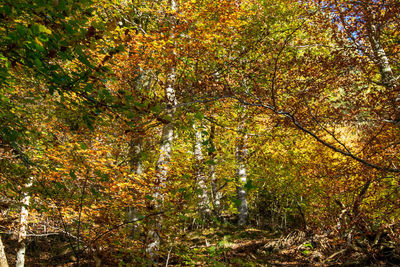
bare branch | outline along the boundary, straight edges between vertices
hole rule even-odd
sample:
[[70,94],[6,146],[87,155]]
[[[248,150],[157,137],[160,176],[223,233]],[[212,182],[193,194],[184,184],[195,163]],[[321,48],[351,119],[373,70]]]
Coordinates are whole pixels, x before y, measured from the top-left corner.
[[396,173],[400,173],[400,169],[394,168],[384,167],[370,162],[355,155],[349,151],[341,150],[343,149],[338,148],[332,144],[331,144],[319,137],[313,132],[305,127],[297,120],[293,114],[282,110],[278,110],[273,106],[267,104],[259,103],[251,103],[243,99],[234,96],[230,97],[243,104],[243,105],[260,107],[271,111],[278,115],[280,115],[289,118],[296,127],[313,138],[320,143],[334,151],[343,155],[351,158],[363,164],[364,165],[377,170],[382,171]]

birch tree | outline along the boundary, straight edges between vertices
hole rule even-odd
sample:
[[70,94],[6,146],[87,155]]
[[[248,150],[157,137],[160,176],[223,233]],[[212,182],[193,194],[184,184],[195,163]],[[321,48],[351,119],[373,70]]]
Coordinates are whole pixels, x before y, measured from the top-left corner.
[[199,126],[196,121],[193,126],[195,134],[194,155],[196,163],[195,169],[196,173],[196,179],[199,191],[198,196],[199,199],[198,208],[201,218],[204,219],[209,215],[210,211],[210,199],[208,194],[207,181],[207,177],[204,170],[202,146],[203,141],[201,128]]
[[[155,205],[157,209],[160,209],[164,199],[162,190],[166,185],[167,177],[169,170],[169,164],[171,159],[172,149],[172,145],[174,137],[174,120],[176,109],[176,104],[177,104],[175,88],[176,76],[176,70],[174,65],[172,65],[166,78],[165,95],[166,108],[165,117],[167,118],[168,122],[164,124],[160,141],[159,156],[156,165],[156,186],[154,195]],[[162,226],[162,219],[160,215],[156,219],[156,226],[157,230],[150,233],[153,240],[147,247],[147,251],[151,256],[154,261],[155,258],[155,252],[159,249],[161,240],[160,233]],[[172,0],[169,3],[172,11],[176,11],[176,2]],[[174,39],[174,34],[172,33],[170,38]],[[174,17],[171,25],[175,24]]]
[[[394,38],[398,35],[398,29],[399,25],[398,15],[400,11],[400,3],[394,0],[384,1],[379,0],[375,1],[354,1],[350,3],[342,1],[323,1],[318,3],[320,8],[330,11],[323,14],[330,14],[333,20],[343,31],[338,32],[337,36],[344,34],[350,45],[347,45],[346,49],[351,48],[369,59],[369,64],[374,64],[380,75],[380,81],[376,84],[383,86],[387,89],[389,94],[396,90],[399,78],[391,65],[398,61],[398,54],[392,44],[393,40],[386,40]],[[399,104],[395,105],[393,122],[397,123],[400,118]],[[399,102],[399,95],[393,97],[392,102]],[[366,75],[371,75],[371,73],[366,73]],[[389,55],[393,56],[391,60]]]
[[10,266],[8,264],[7,258],[5,252],[4,246],[0,235],[0,267],[6,267]]
[[[143,167],[141,157],[142,152],[143,148],[143,138],[140,134],[139,136],[132,137],[132,139],[130,145],[130,149],[129,153],[130,161],[131,172],[136,175],[138,176],[142,175],[143,171]],[[134,207],[128,207],[127,210],[127,217],[128,221],[133,221],[138,219],[138,215],[137,212]],[[132,236],[134,233],[137,229],[137,224],[134,223],[132,226]]]
[[211,182],[211,200],[213,205],[213,209],[216,216],[219,217],[220,213],[221,205],[221,201],[222,195],[220,191],[220,188],[218,188],[218,182],[216,176],[216,167],[215,160],[216,158],[214,138],[215,140],[215,126],[213,123],[210,128],[209,143],[209,147],[208,152],[209,160],[214,164],[210,164],[209,169],[209,178]]
[[245,128],[244,119],[240,119],[237,129],[239,136],[237,137],[236,144],[235,152],[236,164],[236,174],[237,184],[236,188],[237,194],[239,218],[237,223],[242,226],[246,225],[248,217],[247,194],[244,187],[247,182],[247,170],[246,166],[247,148],[247,135],[248,134],[244,133]]
[[[26,244],[26,240],[28,220],[29,211],[28,210],[30,202],[30,196],[29,192],[24,192],[23,194],[22,205],[20,215],[20,222],[18,234],[18,240],[19,248],[16,255],[16,267],[23,267],[25,262]],[[25,190],[29,190],[31,187],[33,183],[33,177],[29,177],[28,182],[25,186]]]

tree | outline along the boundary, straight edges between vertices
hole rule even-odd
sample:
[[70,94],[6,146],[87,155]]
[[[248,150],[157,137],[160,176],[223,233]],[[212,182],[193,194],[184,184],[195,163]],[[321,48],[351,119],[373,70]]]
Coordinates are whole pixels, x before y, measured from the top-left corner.
[[242,226],[246,225],[248,219],[248,215],[247,194],[244,188],[247,182],[247,175],[246,158],[248,153],[247,150],[247,134],[242,132],[245,131],[245,122],[243,117],[244,115],[239,115],[239,120],[237,130],[238,128],[239,135],[236,141],[235,153],[237,168],[236,172],[237,180],[237,184],[236,188],[237,192],[238,208],[239,215],[238,224]]
[[6,255],[4,250],[4,246],[2,241],[0,238],[0,266],[3,267],[8,267],[8,264]]
[[200,123],[195,121],[193,125],[194,132],[195,136],[194,148],[195,166],[194,165],[195,170],[195,174],[196,180],[198,187],[199,192],[198,195],[199,201],[198,206],[200,217],[205,221],[210,214],[210,205],[209,192],[207,184],[208,184],[208,180],[206,174],[204,170],[204,159],[202,150],[204,141],[203,135],[203,131],[201,125],[197,125]]

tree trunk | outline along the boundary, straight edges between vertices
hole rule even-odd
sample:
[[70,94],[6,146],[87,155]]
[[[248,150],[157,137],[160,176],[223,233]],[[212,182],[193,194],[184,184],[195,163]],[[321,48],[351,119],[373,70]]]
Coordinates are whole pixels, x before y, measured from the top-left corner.
[[[220,215],[221,202],[222,195],[219,188],[218,187],[218,182],[216,178],[216,166],[215,164],[211,164],[209,168],[209,178],[211,182],[211,199],[213,206],[213,211],[218,218]],[[214,140],[215,136],[215,125],[211,125],[209,140],[209,145],[210,149],[208,153],[209,159],[215,163],[215,159],[216,157]]]
[[[169,78],[169,83],[166,89],[167,105],[167,115],[169,119],[168,123],[164,125],[161,138],[159,156],[158,160],[156,164],[156,183],[155,192],[153,195],[153,203],[156,209],[159,211],[164,200],[163,192],[162,191],[165,187],[168,173],[172,150],[172,146],[174,135],[174,124],[173,120],[175,115],[176,105],[175,91],[173,85],[175,78],[174,69]],[[153,241],[147,246],[147,251],[154,261],[156,256],[155,254],[158,250],[160,245],[161,238],[159,232],[161,232],[162,224],[162,219],[160,215],[155,218],[155,230],[150,232],[150,237]]]
[[239,136],[238,136],[236,144],[236,155],[237,172],[236,176],[237,180],[237,198],[239,202],[238,208],[239,216],[238,224],[242,226],[247,223],[248,212],[247,199],[247,194],[243,186],[247,183],[247,173],[246,164],[247,150],[246,146],[247,140],[247,134],[243,133],[244,128],[244,121],[240,121],[238,127],[238,132]]
[[8,264],[7,258],[5,252],[4,246],[0,235],[0,267],[6,267],[10,266]]
[[195,168],[196,170],[196,178],[199,190],[200,190],[198,197],[199,199],[198,208],[201,218],[204,219],[208,217],[210,213],[210,202],[208,194],[207,183],[207,179],[204,170],[203,156],[202,149],[202,135],[201,130],[196,123],[193,126],[195,133],[194,156],[195,156],[196,164]]
[[[164,188],[166,184],[167,175],[169,170],[169,165],[171,157],[173,139],[174,137],[174,121],[173,123],[176,108],[176,104],[175,91],[173,85],[175,79],[175,75],[174,73],[170,75],[170,81],[166,89],[167,105],[167,115],[169,122],[164,125],[161,138],[159,156],[156,166],[157,174],[157,179],[158,189]],[[159,190],[156,190],[156,198],[164,198],[160,194]]]
[[140,175],[143,173],[143,168],[142,163],[141,156],[143,149],[143,137],[141,136],[136,137],[136,136],[132,138],[130,145],[130,150],[129,154],[130,158],[130,162],[131,172],[135,174]]
[[[155,192],[153,195],[153,202],[156,210],[160,210],[163,202],[164,202],[164,198],[162,190],[165,188],[172,151],[172,146],[174,135],[174,120],[177,103],[175,89],[176,71],[175,66],[172,66],[166,80],[165,94],[166,100],[166,116],[169,121],[163,127],[160,145],[159,157],[156,166],[156,183]],[[160,215],[155,218],[155,229],[149,233],[152,242],[148,246],[146,250],[150,255],[153,261],[156,262],[156,253],[159,249],[161,241],[160,235],[162,228],[162,217]],[[176,4],[175,0],[170,1],[171,10],[176,11]],[[175,26],[175,18],[173,18],[173,23]],[[171,35],[172,39],[174,38],[173,32]]]
[[[141,136],[136,136],[132,138],[130,145],[129,158],[130,156],[130,164],[131,172],[139,176],[143,173],[143,169],[141,157],[141,154],[143,150],[143,137]],[[126,217],[127,221],[133,221],[138,219],[138,213],[136,209],[131,206],[126,208]],[[128,229],[131,229],[131,238],[135,238],[135,232],[137,232],[138,228],[136,223],[132,223],[134,224],[128,225]]]
[[[375,61],[379,69],[381,76],[381,82],[384,87],[391,91],[395,91],[397,86],[397,80],[393,73],[393,71],[390,65],[389,59],[381,43],[379,34],[379,30],[376,25],[372,22],[367,22],[368,30],[368,34],[369,40],[372,50],[374,54]],[[394,108],[393,121],[400,128],[400,95],[399,93],[393,101]]]
[[378,30],[376,26],[373,22],[368,22],[368,31],[369,29],[368,35],[369,39],[375,58],[377,64],[380,71],[381,77],[381,81],[384,86],[389,89],[393,89],[395,83],[395,79],[390,65],[389,60],[382,46],[379,36]]
[[[23,267],[24,265],[25,260],[26,244],[26,235],[27,229],[26,231],[28,220],[28,209],[30,202],[30,195],[28,192],[24,192],[23,195],[21,211],[20,216],[20,226],[18,234],[18,242],[20,247],[19,248],[17,252],[16,259],[16,267]],[[32,186],[33,182],[33,177],[29,177],[28,183],[25,185],[25,189],[29,189]]]

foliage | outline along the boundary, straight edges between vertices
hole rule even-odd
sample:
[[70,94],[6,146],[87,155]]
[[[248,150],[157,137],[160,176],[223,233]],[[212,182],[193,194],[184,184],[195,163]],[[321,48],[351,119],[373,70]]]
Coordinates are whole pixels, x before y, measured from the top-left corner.
[[[236,228],[239,201],[237,187],[242,186],[246,193],[250,217],[247,225],[277,233],[300,229],[308,235],[329,233],[332,247],[357,250],[376,259],[386,250],[395,251],[389,244],[400,242],[397,228],[399,215],[399,84],[399,3],[395,1],[339,1],[245,0],[139,1],[97,0],[15,1],[4,0],[0,4],[0,182],[1,229],[3,233],[18,233],[21,201],[26,191],[33,199],[29,208],[29,232],[36,235],[58,234],[58,248],[69,247],[65,256],[52,255],[39,264],[47,265],[59,257],[79,265],[101,261],[103,265],[146,264],[171,262],[175,264],[245,264],[232,255],[241,251],[234,246],[244,237],[231,233],[238,229],[246,234],[246,228]],[[247,181],[241,185],[237,178],[237,140],[245,141]],[[174,142],[170,151],[163,151],[159,146],[163,130],[167,125],[173,125]],[[313,239],[306,239],[299,256],[311,260],[317,249]],[[199,170],[205,175],[209,203],[202,203]],[[229,228],[211,244],[207,232],[214,227]],[[154,231],[162,242],[154,256],[148,251]],[[197,130],[200,134],[202,159],[194,157]],[[166,166],[160,167],[157,160],[161,153],[170,153]],[[257,250],[260,243],[249,237],[259,254],[261,265],[268,253]],[[160,185],[161,169],[165,169],[166,185]],[[31,264],[42,257],[29,254]],[[170,102],[171,87],[177,101]],[[27,188],[25,183],[32,179],[34,186]],[[5,247],[13,242],[6,238]],[[217,230],[209,236],[222,234]]]

